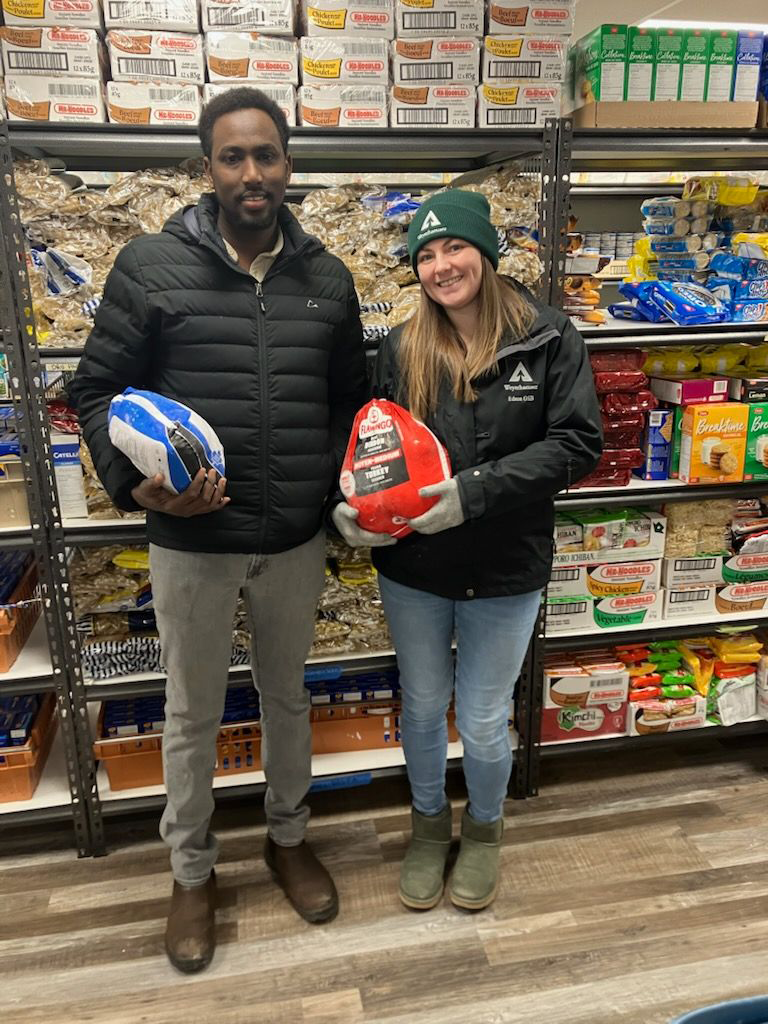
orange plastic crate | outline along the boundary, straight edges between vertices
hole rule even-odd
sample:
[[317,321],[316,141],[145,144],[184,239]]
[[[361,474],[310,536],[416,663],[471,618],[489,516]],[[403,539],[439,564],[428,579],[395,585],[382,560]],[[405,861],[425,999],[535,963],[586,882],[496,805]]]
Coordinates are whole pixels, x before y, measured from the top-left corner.
[[[401,747],[400,722],[400,708],[397,704],[386,707],[363,705],[357,709],[350,707],[338,709],[344,714],[337,717],[332,714],[333,708],[322,709],[330,714],[323,719],[313,715],[312,734],[312,754],[340,753],[361,750]],[[448,714],[448,740],[452,743],[458,739],[454,714],[451,710]]]
[[[23,607],[0,608],[0,673],[7,673],[13,665],[24,646],[40,614],[41,608],[39,601]],[[35,596],[38,580],[37,564],[33,562],[27,569],[9,599],[7,604],[11,605],[30,600]]]
[[55,714],[56,699],[54,694],[50,693],[45,696],[32,727],[28,743],[22,746],[0,748],[0,802],[10,802],[31,799],[37,787],[50,752],[57,725]]

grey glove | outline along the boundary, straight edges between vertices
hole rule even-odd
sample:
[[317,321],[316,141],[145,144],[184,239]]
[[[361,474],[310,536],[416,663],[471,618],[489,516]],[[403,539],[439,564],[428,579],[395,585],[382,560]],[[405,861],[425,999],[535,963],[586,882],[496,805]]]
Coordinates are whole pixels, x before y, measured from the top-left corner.
[[420,489],[418,494],[422,497],[439,497],[439,501],[426,512],[420,516],[408,521],[408,525],[415,531],[427,535],[432,534],[461,525],[465,521],[466,516],[462,507],[457,481],[455,477]]
[[341,502],[332,510],[331,517],[336,528],[347,545],[351,547],[372,547],[389,546],[397,542],[396,538],[388,534],[370,532],[360,527],[356,521],[359,515],[359,510],[355,509],[345,502]]

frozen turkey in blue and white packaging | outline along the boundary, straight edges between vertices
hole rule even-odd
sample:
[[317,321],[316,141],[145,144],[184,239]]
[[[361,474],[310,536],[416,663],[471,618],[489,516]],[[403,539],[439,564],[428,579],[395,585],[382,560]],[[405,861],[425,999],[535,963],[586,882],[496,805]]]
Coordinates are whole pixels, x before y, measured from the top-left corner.
[[200,416],[183,404],[153,392],[127,388],[123,394],[115,396],[110,405],[108,417],[110,441],[148,478],[163,474],[166,488],[176,493],[183,492],[201,469],[208,471],[213,468],[220,476],[225,475],[225,462],[222,444],[212,427]]

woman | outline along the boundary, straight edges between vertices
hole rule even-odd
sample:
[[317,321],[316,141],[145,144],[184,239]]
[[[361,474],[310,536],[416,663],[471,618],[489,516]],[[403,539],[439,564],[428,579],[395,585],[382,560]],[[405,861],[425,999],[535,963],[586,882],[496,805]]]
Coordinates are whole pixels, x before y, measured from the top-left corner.
[[401,870],[400,899],[409,907],[428,910],[440,900],[451,837],[451,811],[444,789],[447,748],[446,713],[455,690],[456,724],[464,746],[463,766],[470,800],[462,818],[460,852],[451,878],[450,899],[459,907],[478,911],[492,903],[497,889],[503,806],[512,765],[508,723],[509,707],[551,568],[555,494],[593,470],[601,451],[601,425],[590,366],[582,339],[564,315],[536,302],[523,287],[497,275],[498,239],[483,195],[456,189],[434,195],[421,206],[408,231],[409,253],[422,287],[420,308],[412,319],[391,333],[379,350],[374,376],[374,394],[399,402],[428,425],[448,449],[454,477],[420,492],[439,499],[426,513],[410,521],[414,533],[395,544],[361,530],[354,522],[356,512],[342,503],[332,515],[342,534],[354,543],[373,543],[383,603],[396,648],[402,691],[402,737],[413,801],[411,842]]

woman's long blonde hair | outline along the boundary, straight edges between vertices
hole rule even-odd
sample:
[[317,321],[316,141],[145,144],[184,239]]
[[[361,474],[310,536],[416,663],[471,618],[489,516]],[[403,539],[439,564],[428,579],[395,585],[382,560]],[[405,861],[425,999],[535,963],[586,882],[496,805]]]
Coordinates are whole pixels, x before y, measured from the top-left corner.
[[419,309],[405,325],[399,347],[399,365],[403,376],[404,392],[409,410],[417,419],[424,420],[436,410],[441,382],[445,379],[451,383],[453,394],[458,401],[473,402],[477,394],[472,382],[495,369],[497,362],[496,355],[500,341],[505,332],[510,331],[515,339],[521,339],[527,334],[536,316],[534,308],[513,286],[497,274],[488,258],[484,256],[481,284],[478,294],[478,322],[473,342],[468,351],[443,308],[428,296],[422,286]]

